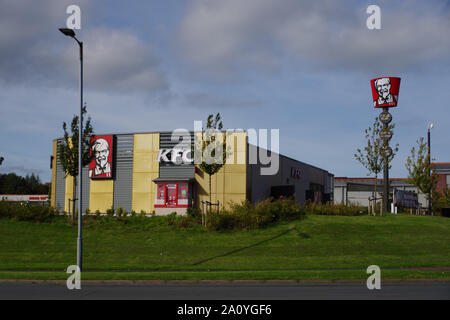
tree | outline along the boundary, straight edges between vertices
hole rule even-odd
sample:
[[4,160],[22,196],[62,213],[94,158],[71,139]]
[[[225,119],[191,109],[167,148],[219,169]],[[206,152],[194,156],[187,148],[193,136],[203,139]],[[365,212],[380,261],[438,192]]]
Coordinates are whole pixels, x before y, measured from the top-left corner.
[[[380,136],[380,133],[383,129],[383,125],[380,121],[378,117],[376,117],[371,127],[365,129],[365,139],[367,139],[367,144],[362,150],[359,148],[357,149],[357,153],[354,154],[355,159],[359,161],[368,171],[368,175],[374,174],[375,178],[374,187],[374,194],[375,200],[374,204],[373,213],[375,215],[376,202],[377,188],[377,182],[378,174],[383,170],[385,159],[383,152],[384,151],[383,140]],[[393,153],[388,159],[388,164],[392,161],[398,151],[398,143],[393,149]],[[392,133],[395,126],[395,124],[390,124],[388,127]]]
[[[210,114],[207,119],[206,127],[206,131],[202,133],[202,138],[195,147],[199,152],[201,149],[201,162],[198,166],[202,171],[208,174],[209,178],[209,203],[211,204],[212,199],[211,190],[211,177],[215,174],[223,167],[226,161],[227,153],[225,138],[219,140],[215,139],[218,132],[223,138],[222,127],[223,129],[223,124],[221,120],[220,113],[215,114],[217,115]],[[211,157],[208,159],[208,154]]]
[[427,144],[422,136],[416,141],[417,145],[417,148],[413,146],[411,150],[411,155],[407,157],[406,163],[406,167],[408,171],[408,177],[411,183],[417,187],[426,197],[428,202],[433,199],[429,199],[430,192],[434,191],[438,182],[438,177],[433,171],[430,176],[431,168],[431,163],[428,152],[427,148]]
[[[73,197],[75,198],[77,182],[77,177],[79,172],[78,163],[79,129],[79,116],[75,115],[74,116],[71,123],[71,131],[72,135],[70,137],[67,131],[67,126],[66,122],[63,123],[64,137],[60,144],[58,146],[58,154],[61,164],[66,176],[73,176]],[[82,167],[88,165],[91,159],[90,150],[90,139],[93,134],[93,129],[91,125],[91,119],[89,116],[83,129],[82,144]],[[85,105],[82,110],[82,114],[83,118],[87,111]],[[72,215],[75,216],[75,204],[73,204],[73,210]],[[82,211],[80,207],[78,211]]]
[[43,184],[38,176],[33,173],[24,177],[16,175],[15,173],[11,173],[7,174],[0,174],[0,194],[48,194],[49,190],[49,185]]

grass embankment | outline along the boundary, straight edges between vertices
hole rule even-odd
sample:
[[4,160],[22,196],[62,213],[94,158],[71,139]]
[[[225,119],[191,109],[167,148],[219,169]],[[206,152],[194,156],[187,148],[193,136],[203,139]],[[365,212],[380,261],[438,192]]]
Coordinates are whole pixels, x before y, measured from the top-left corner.
[[[165,217],[116,219],[106,219],[101,223],[90,218],[86,220],[83,235],[84,242],[83,279],[311,279],[367,279],[366,268],[374,264],[380,266],[383,278],[450,278],[450,270],[407,270],[409,269],[450,267],[450,219],[438,217],[399,215],[390,215],[381,217],[363,216],[349,217],[308,215],[303,219],[274,225],[270,227],[248,231],[210,232],[197,225],[184,228],[176,224],[171,225]],[[65,271],[68,265],[76,263],[76,248],[77,228],[61,217],[50,223],[37,224],[0,219],[0,278],[47,279],[67,279]],[[54,272],[37,272],[44,270]]]

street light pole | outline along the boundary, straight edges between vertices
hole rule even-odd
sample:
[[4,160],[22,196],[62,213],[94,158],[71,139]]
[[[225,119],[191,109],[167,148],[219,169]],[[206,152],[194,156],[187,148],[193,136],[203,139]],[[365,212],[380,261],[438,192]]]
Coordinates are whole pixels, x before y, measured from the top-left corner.
[[[428,165],[429,167],[428,174],[431,183],[431,155],[430,149],[431,147],[431,130],[434,126],[433,122],[432,124],[431,122],[428,127],[427,137],[428,139]],[[431,184],[430,182],[430,188],[428,194],[428,213],[431,215],[433,215],[432,210],[432,195]]]
[[78,227],[77,250],[77,265],[81,272],[82,268],[82,157],[83,151],[82,153],[83,121],[83,42],[80,42],[75,36],[75,32],[71,29],[63,28],[58,29],[65,35],[73,38],[77,42],[79,46],[80,62],[80,77],[79,81],[80,99],[79,129],[78,146],[78,182],[79,186],[78,191]]

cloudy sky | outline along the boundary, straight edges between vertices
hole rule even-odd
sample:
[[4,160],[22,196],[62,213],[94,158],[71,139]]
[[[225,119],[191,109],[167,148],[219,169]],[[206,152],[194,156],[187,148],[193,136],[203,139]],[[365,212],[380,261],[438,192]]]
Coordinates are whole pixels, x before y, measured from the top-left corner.
[[[402,78],[398,108],[391,110],[397,127],[391,143],[399,143],[401,149],[393,162],[391,177],[406,177],[405,160],[418,137],[426,136],[427,124],[433,121],[432,154],[436,162],[450,162],[450,5],[448,1],[373,1],[227,0],[153,1],[0,0],[0,156],[6,157],[0,172],[15,172],[22,175],[34,172],[44,181],[51,181],[49,162],[53,139],[62,136],[62,122],[69,122],[78,109],[78,54],[76,42],[60,34],[57,28],[66,26],[67,5],[75,4],[81,7],[81,28],[76,34],[84,43],[85,69],[85,99],[96,133],[144,132],[182,128],[193,129],[193,121],[205,119],[209,113],[221,112],[225,128],[280,128],[280,153],[328,170],[337,176],[365,177],[367,172],[353,157],[356,149],[364,144],[363,132],[379,113],[371,103],[370,79],[380,76],[398,76]],[[366,9],[372,3],[381,7],[381,30],[368,30]]]

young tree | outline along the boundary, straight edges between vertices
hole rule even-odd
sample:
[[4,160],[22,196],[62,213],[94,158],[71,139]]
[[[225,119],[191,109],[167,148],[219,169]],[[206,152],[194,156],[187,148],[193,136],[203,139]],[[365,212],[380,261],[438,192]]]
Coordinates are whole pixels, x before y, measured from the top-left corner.
[[[375,178],[374,187],[374,195],[375,199],[374,203],[373,212],[374,216],[376,214],[375,210],[376,206],[377,188],[377,182],[378,174],[383,170],[385,158],[383,152],[384,148],[383,144],[383,140],[380,136],[380,133],[383,129],[383,125],[380,121],[378,117],[376,117],[371,127],[365,129],[365,139],[367,139],[367,144],[362,150],[359,148],[357,149],[357,153],[354,154],[355,159],[359,161],[368,171],[368,175],[374,174]],[[393,153],[388,159],[388,164],[392,161],[395,155],[398,150],[398,143],[393,149]],[[389,130],[393,132],[394,127],[395,129],[395,124],[389,125]]]
[[[79,129],[79,116],[75,115],[72,120],[71,125],[71,137],[67,131],[67,126],[65,122],[63,123],[64,137],[60,144],[58,146],[58,155],[65,174],[73,177],[73,197],[75,198],[77,182],[77,177],[79,172],[78,163]],[[91,125],[91,119],[89,116],[83,129],[82,144],[82,167],[88,165],[91,159],[90,152],[90,139],[93,134],[93,129]],[[87,113],[86,106],[83,106],[82,113],[83,117]],[[75,205],[73,202],[73,209],[72,216],[75,217]],[[81,213],[81,208],[78,209]]]
[[[207,119],[206,127],[206,131],[202,132],[202,138],[195,147],[202,154],[201,161],[198,166],[202,171],[208,174],[209,178],[209,202],[212,203],[211,186],[211,177],[215,174],[223,167],[226,161],[227,153],[226,140],[222,132],[223,124],[221,120],[220,113],[215,114],[217,115],[210,114]],[[215,134],[219,132],[222,139],[217,140]]]
[[[428,202],[433,199],[429,199],[429,193],[435,190],[438,181],[438,177],[435,173],[431,171],[431,163],[428,152],[427,148],[427,144],[422,136],[416,141],[417,145],[417,148],[413,146],[411,150],[411,155],[407,157],[406,163],[406,167],[408,171],[408,177],[411,183],[418,187],[418,188],[426,197]],[[428,173],[432,172],[431,175]]]

